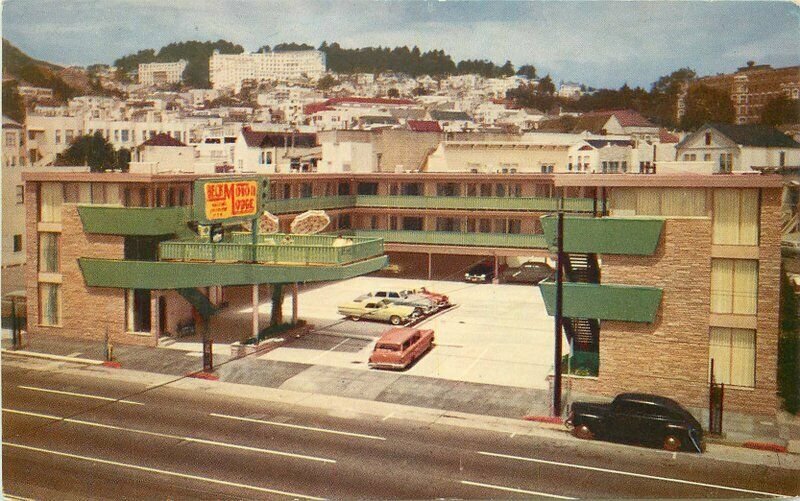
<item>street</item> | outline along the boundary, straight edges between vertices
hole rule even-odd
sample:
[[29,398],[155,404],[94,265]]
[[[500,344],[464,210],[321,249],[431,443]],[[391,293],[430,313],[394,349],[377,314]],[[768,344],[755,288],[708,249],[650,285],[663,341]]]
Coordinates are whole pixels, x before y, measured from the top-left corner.
[[578,441],[559,431],[520,434],[408,419],[398,412],[381,415],[356,409],[336,410],[299,405],[300,393],[279,401],[261,401],[247,396],[189,389],[194,380],[157,384],[133,377],[126,380],[85,369],[79,378],[62,364],[4,357],[2,368],[3,402],[3,491],[9,495],[40,499],[118,499],[122,498],[217,499],[250,498],[284,499],[401,498],[405,499],[468,498],[691,497],[764,497],[800,494],[797,469],[771,467],[714,459],[704,456],[598,442]]

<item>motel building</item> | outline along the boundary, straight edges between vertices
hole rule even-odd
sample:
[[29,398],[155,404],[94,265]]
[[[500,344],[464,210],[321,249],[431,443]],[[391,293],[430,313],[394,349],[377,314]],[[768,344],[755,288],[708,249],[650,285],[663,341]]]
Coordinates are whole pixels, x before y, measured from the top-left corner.
[[[782,177],[757,173],[702,174],[680,173],[650,174],[286,173],[260,177],[203,176],[192,174],[80,173],[25,172],[28,332],[124,343],[154,345],[190,322],[208,322],[235,290],[256,301],[265,286],[341,280],[390,268],[406,277],[459,280],[466,266],[488,257],[498,268],[511,258],[553,259],[556,242],[555,209],[565,210],[564,249],[566,253],[564,294],[565,346],[572,373],[564,375],[573,395],[608,398],[625,391],[643,391],[675,398],[703,420],[709,405],[710,364],[714,359],[715,381],[725,383],[725,413],[746,416],[754,422],[775,420],[779,404],[776,394]],[[294,216],[310,209],[324,209],[331,219],[329,235],[294,235],[292,243],[281,240]],[[224,201],[209,201],[208,194],[238,181],[255,185],[255,205],[238,214]],[[278,217],[280,234],[248,234],[247,223],[264,209]],[[555,313],[555,285],[546,283],[529,292],[542,295],[549,314]],[[211,224],[224,226],[224,236],[214,244],[206,232]],[[336,233],[348,233],[354,245],[334,247]],[[258,329],[258,319],[242,330]]]

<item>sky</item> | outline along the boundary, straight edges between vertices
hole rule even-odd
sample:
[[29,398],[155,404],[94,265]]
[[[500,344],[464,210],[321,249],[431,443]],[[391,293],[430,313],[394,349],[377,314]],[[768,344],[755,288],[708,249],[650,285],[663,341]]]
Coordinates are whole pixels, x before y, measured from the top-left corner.
[[2,35],[32,57],[64,65],[111,64],[118,57],[147,48],[157,49],[173,41],[227,39],[252,52],[262,46],[292,41],[319,45],[322,41],[337,42],[344,47],[416,45],[422,50],[443,49],[457,62],[463,59],[489,59],[500,65],[509,59],[516,65],[533,64],[540,75],[550,74],[555,81],[573,81],[596,87],[648,86],[657,79],[683,67],[693,68],[700,76],[731,72],[751,60],[776,67],[800,65],[800,4],[778,1],[589,1],[549,1],[295,0],[281,1],[259,0],[2,0]]

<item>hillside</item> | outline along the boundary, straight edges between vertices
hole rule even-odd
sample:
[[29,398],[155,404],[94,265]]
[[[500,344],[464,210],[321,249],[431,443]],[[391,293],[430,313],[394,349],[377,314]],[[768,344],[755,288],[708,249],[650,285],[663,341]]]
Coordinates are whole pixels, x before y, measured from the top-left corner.
[[[86,91],[79,78],[75,78],[74,69],[69,69],[50,63],[34,59],[27,55],[3,37],[3,47],[2,70],[4,80],[9,78],[35,86],[49,88],[54,91],[54,97],[59,100],[65,100]],[[64,74],[69,75],[70,83],[64,80]]]

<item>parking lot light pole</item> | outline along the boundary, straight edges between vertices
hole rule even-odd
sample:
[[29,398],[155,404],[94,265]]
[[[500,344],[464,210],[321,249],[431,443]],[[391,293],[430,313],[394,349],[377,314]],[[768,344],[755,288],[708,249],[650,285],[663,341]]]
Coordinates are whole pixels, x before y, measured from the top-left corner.
[[553,391],[553,416],[557,417],[561,416],[561,369],[562,347],[561,343],[563,323],[563,236],[564,226],[563,197],[559,201],[559,206],[557,216],[557,257],[556,280],[555,330],[554,337],[554,368]]

